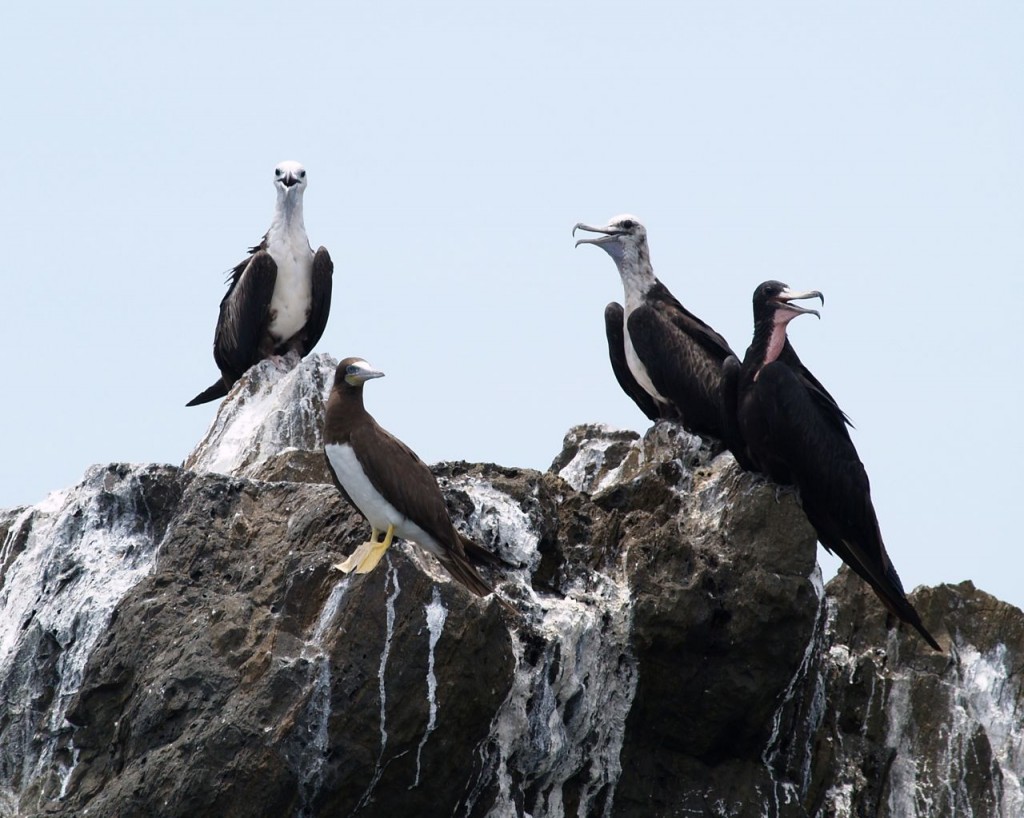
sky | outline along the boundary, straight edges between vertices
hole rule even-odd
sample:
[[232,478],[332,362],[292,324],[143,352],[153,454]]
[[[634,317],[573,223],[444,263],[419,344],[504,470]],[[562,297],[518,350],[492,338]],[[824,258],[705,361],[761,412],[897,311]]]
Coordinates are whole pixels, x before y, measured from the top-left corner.
[[[613,261],[595,247],[573,247],[572,226],[633,212],[647,227],[654,271],[675,296],[743,352],[751,339],[751,292],[766,278],[826,293],[821,321],[803,317],[790,325],[790,338],[804,361],[851,416],[887,547],[906,587],[965,580],[1023,607],[1021,390],[1017,340],[1024,285],[1024,6],[1016,2],[551,2],[382,2],[373,3],[174,3],[17,4],[5,11],[5,43],[0,55],[0,155],[5,157],[0,213],[6,386],[0,508],[32,503],[79,480],[89,464],[117,461],[180,464],[214,418],[216,404],[186,409],[184,403],[216,379],[211,340],[226,273],[266,231],[274,206],[273,166],[287,158],[308,169],[304,218],[313,246],[326,245],[335,263],[333,307],[318,351],[363,357],[388,374],[366,391],[369,411],[429,462],[452,459],[547,469],[570,426],[590,421],[643,431],[648,422],[618,388],[608,364],[602,308],[623,293]],[[839,563],[820,552],[826,578]]]

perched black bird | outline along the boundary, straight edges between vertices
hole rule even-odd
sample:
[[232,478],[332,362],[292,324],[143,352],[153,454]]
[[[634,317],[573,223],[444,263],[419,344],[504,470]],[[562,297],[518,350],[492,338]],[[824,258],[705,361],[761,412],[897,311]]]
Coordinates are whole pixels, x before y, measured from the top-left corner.
[[615,218],[603,228],[577,224],[574,229],[603,234],[600,238],[582,239],[575,244],[593,244],[605,250],[616,263],[624,287],[625,307],[613,302],[605,310],[606,331],[612,367],[619,384],[649,419],[677,418],[687,430],[697,435],[723,438],[721,394],[722,362],[733,353],[723,337],[684,307],[655,276],[651,265],[645,228],[634,216],[624,215]]
[[303,221],[303,195],[307,182],[306,170],[299,163],[287,160],[275,168],[276,205],[272,223],[260,244],[250,248],[251,255],[232,270],[229,288],[221,302],[213,347],[215,361],[221,372],[221,378],[185,405],[193,406],[224,397],[233,385],[251,366],[268,357],[296,352],[302,357],[312,350],[323,333],[329,316],[332,288],[333,262],[324,246],[314,254],[308,240]]
[[478,562],[493,563],[499,561],[485,549],[459,533],[452,523],[440,489],[432,473],[412,450],[380,426],[366,410],[363,401],[363,383],[384,375],[362,359],[351,357],[339,362],[325,412],[324,447],[328,467],[341,494],[364,515],[372,529],[370,540],[360,545],[348,559],[336,567],[345,572],[367,573],[377,565],[396,535],[413,542],[436,557],[452,576],[476,595],[485,596],[493,590],[468,560],[467,555]]
[[794,292],[778,281],[767,281],[756,289],[753,296],[754,336],[740,367],[734,359],[724,366],[724,395],[734,397],[735,420],[753,465],[777,483],[797,486],[803,508],[822,545],[837,555],[870,585],[892,613],[915,628],[934,649],[941,650],[908,600],[899,577],[885,549],[871,498],[868,477],[848,432],[849,421],[832,396],[804,366],[786,336],[787,323],[799,315],[818,312],[795,305],[794,300],[823,297],[819,291]]

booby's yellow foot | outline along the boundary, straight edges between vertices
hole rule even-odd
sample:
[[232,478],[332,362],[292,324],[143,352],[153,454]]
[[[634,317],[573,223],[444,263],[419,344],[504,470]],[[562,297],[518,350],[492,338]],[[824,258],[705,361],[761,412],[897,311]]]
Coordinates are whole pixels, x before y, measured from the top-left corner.
[[365,542],[360,545],[346,560],[333,566],[337,570],[339,570],[345,573],[350,573],[359,566],[377,543],[371,542]]
[[373,570],[382,558],[392,543],[394,534],[394,527],[389,525],[384,538],[380,543],[372,542],[364,543],[357,551],[361,550],[364,546],[368,546],[367,550],[364,554],[361,561],[355,570],[357,574],[366,574]]
[[394,531],[393,526],[389,525],[383,540],[378,542],[379,529],[372,529],[370,540],[359,545],[355,551],[343,562],[332,566],[337,570],[347,573],[355,572],[361,574],[369,573],[378,563],[393,541]]

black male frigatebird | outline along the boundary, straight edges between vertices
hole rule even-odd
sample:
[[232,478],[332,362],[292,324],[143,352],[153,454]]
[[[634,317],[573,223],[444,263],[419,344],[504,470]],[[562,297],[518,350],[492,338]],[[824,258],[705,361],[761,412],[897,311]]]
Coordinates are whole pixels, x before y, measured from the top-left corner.
[[868,476],[848,433],[849,420],[822,384],[804,366],[787,338],[787,323],[799,315],[819,313],[792,303],[797,300],[823,297],[819,291],[794,292],[778,281],[766,281],[755,290],[753,299],[754,335],[740,367],[733,361],[723,368],[726,380],[724,394],[735,396],[735,422],[755,467],[777,483],[797,486],[803,509],[822,544],[865,580],[895,616],[914,627],[935,650],[941,649],[906,596],[899,577],[885,549],[871,497]]

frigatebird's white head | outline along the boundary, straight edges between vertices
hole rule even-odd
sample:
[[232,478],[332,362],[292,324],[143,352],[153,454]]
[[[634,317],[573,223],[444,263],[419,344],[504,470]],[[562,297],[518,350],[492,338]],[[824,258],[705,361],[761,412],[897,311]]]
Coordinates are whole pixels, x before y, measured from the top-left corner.
[[634,216],[626,214],[613,218],[605,227],[597,227],[579,223],[573,229],[574,236],[577,229],[604,234],[599,237],[578,240],[575,245],[592,244],[605,250],[615,262],[624,287],[627,314],[638,306],[644,296],[657,282],[650,260],[645,226]]
[[360,387],[368,380],[383,377],[384,373],[376,369],[362,358],[350,357],[340,362],[336,370],[335,379],[336,386],[341,381],[352,387]]
[[581,244],[591,244],[601,247],[613,258],[619,268],[635,266],[642,261],[648,263],[647,234],[643,225],[634,215],[625,214],[614,217],[604,228],[578,223],[573,229],[573,236],[577,230],[604,234],[599,237],[582,239],[576,242],[577,247]]
[[298,162],[289,160],[282,162],[275,167],[274,174],[274,182],[279,195],[301,196],[307,184],[307,178],[306,169]]

